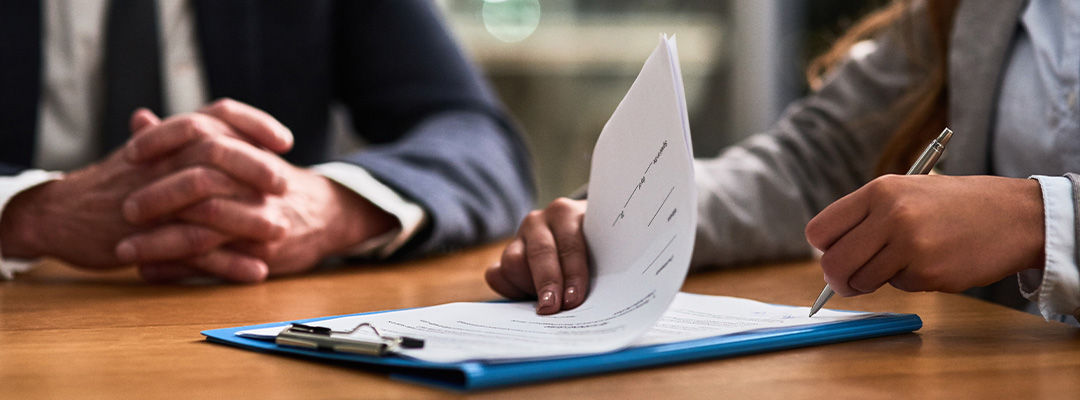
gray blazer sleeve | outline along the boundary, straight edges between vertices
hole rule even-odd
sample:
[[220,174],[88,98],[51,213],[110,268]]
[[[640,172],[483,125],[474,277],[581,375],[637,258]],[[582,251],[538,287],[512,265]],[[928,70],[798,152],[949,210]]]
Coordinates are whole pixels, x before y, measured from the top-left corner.
[[746,263],[809,256],[811,249],[803,235],[806,223],[827,205],[872,179],[873,166],[891,134],[909,110],[900,105],[901,98],[930,73],[930,69],[913,60],[925,59],[933,47],[924,11],[920,9],[883,31],[872,40],[857,45],[849,59],[837,67],[822,88],[789,106],[780,120],[768,130],[754,135],[713,158],[694,161],[699,205],[698,229],[692,268]]
[[381,182],[424,209],[428,217],[426,225],[395,253],[393,257],[412,257],[438,252],[447,252],[510,235],[532,206],[533,186],[530,159],[523,137],[477,70],[459,49],[444,25],[436,5],[427,1],[342,1],[340,11],[344,19],[341,48],[336,56],[341,74],[340,95],[367,146],[364,150],[341,157],[341,161],[361,166]]

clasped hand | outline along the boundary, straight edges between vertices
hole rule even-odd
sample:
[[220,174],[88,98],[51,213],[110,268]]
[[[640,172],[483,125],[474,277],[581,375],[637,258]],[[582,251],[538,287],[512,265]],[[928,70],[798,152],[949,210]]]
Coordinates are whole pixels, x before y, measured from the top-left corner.
[[291,131],[267,113],[242,103],[224,98],[196,113],[173,116],[163,121],[147,110],[136,111],[131,118],[132,137],[126,145],[99,163],[67,175],[63,179],[38,186],[15,197],[5,212],[4,256],[52,256],[83,267],[102,270],[136,263],[143,278],[150,281],[172,281],[192,276],[209,275],[236,282],[258,282],[273,274],[296,273],[310,268],[327,255],[334,254],[393,227],[392,218],[356,194],[308,170],[293,166],[276,155],[290,150],[293,142]]

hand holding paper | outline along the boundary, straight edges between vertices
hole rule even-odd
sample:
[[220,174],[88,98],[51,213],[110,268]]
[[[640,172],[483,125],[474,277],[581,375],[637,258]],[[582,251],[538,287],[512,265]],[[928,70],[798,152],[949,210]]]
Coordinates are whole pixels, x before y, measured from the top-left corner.
[[[636,80],[603,129],[593,152],[587,212],[584,201],[558,199],[545,209],[531,213],[524,221],[515,239],[505,250],[500,264],[490,268],[485,275],[490,287],[509,298],[538,297],[537,314],[549,314],[578,307],[589,292],[605,297],[634,288],[642,289],[654,279],[675,279],[658,286],[678,288],[688,268],[696,221],[696,193],[694,185],[690,137],[675,39],[662,38],[661,43],[649,57]],[[589,258],[595,263],[596,287],[589,291]],[[671,296],[666,289],[657,293],[665,304]]]

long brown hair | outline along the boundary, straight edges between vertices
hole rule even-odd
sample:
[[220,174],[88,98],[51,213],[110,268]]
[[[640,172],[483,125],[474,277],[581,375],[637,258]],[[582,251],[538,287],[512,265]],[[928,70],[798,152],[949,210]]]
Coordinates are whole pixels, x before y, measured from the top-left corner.
[[[904,173],[918,153],[946,124],[947,112],[947,68],[948,38],[952,28],[953,17],[959,0],[927,0],[926,12],[933,39],[934,52],[929,59],[912,61],[925,64],[931,70],[927,78],[901,98],[893,107],[908,110],[908,118],[894,130],[875,166],[875,174]],[[889,5],[864,17],[835,42],[830,49],[813,60],[807,70],[807,79],[812,89],[816,90],[822,85],[823,77],[829,74],[834,67],[845,60],[852,46],[879,33],[885,28],[895,24],[903,24],[898,27],[908,43],[914,40],[912,18],[903,18],[912,14],[915,2],[908,0],[897,0]]]

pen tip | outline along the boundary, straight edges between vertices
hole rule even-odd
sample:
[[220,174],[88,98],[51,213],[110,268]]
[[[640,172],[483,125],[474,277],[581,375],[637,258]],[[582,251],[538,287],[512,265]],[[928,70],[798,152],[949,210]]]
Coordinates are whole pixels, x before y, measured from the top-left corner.
[[946,127],[939,135],[936,140],[938,142],[943,146],[947,144],[951,138],[953,132],[950,128]]

